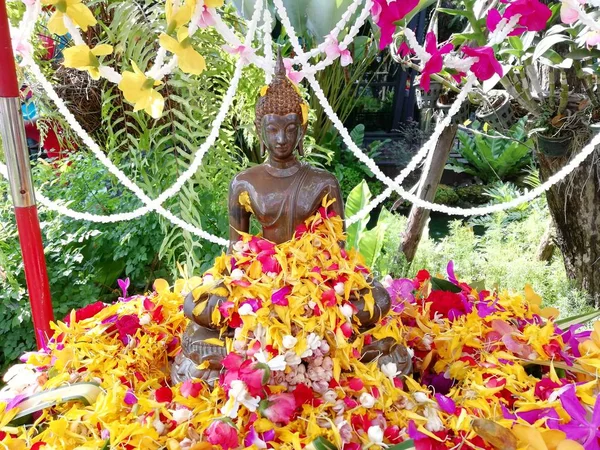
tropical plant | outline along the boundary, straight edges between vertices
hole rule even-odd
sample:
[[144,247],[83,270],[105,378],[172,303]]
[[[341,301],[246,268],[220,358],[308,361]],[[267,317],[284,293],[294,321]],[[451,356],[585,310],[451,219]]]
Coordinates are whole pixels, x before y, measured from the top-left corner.
[[[356,249],[364,258],[366,264],[370,267],[374,266],[381,254],[384,237],[387,226],[384,222],[378,222],[372,229],[366,229],[370,220],[370,215],[367,215],[351,225],[347,229],[347,244],[350,249]],[[345,213],[346,217],[350,217],[360,211],[369,203],[371,196],[367,183],[363,180],[360,184],[355,187],[347,198],[345,206]]]
[[486,183],[514,178],[522,173],[523,168],[531,162],[533,143],[532,139],[528,138],[525,126],[525,119],[521,119],[511,127],[506,136],[489,129],[487,134],[476,131],[477,123],[473,124],[474,132],[459,130],[457,134],[460,144],[458,150],[462,157],[467,160],[467,165],[451,158],[447,168],[456,172],[464,172],[479,178]]

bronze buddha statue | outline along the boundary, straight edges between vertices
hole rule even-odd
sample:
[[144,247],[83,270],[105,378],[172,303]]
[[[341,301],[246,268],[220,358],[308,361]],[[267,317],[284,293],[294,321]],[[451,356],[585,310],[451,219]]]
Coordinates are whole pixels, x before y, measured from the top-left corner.
[[[256,105],[256,115],[255,126],[261,142],[261,149],[268,152],[267,160],[238,174],[231,182],[229,193],[230,253],[240,236],[238,232],[249,233],[251,214],[261,224],[264,238],[278,244],[288,241],[293,238],[296,228],[316,212],[325,196],[336,201],[330,207],[344,220],[344,209],[339,183],[331,173],[299,161],[294,152],[304,155],[302,143],[307,127],[307,107],[297,89],[287,77],[281,56],[279,56],[274,79],[271,84],[262,90]],[[226,354],[225,347],[203,343],[206,339],[219,337],[219,330],[211,323],[212,311],[228,299],[214,295],[196,300],[191,293],[185,298],[184,313],[191,321],[182,337],[182,351],[176,358],[171,370],[173,382],[178,382],[191,378],[199,378],[209,382],[216,380],[222,367],[220,361]],[[378,358],[380,364],[394,362],[403,375],[412,371],[411,359],[407,350],[390,338],[368,344],[363,350],[363,361],[368,362]],[[370,279],[371,292],[375,300],[375,312],[371,317],[362,299],[354,297],[352,302],[358,310],[357,317],[363,329],[369,329],[388,313],[391,305],[389,294],[381,284]],[[206,300],[208,304],[198,316],[193,314],[197,302]],[[245,195],[245,202],[239,201]],[[197,368],[204,362],[204,368]]]

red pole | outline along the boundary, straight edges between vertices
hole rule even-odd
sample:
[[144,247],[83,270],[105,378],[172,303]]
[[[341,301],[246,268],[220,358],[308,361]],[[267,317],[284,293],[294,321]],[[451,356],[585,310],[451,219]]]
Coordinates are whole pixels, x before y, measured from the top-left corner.
[[38,348],[42,348],[52,334],[49,323],[54,320],[43,246],[34,193],[32,177],[19,96],[19,88],[13,54],[5,0],[0,0],[0,128],[8,172],[12,198],[14,203],[16,219],[32,313],[33,321]]

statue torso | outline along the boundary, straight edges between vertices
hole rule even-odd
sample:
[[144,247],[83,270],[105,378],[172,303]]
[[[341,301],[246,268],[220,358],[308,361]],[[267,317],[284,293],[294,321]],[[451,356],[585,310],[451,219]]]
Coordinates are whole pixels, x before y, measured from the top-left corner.
[[327,194],[331,195],[339,189],[337,181],[333,175],[326,171],[303,163],[296,172],[288,176],[275,176],[267,171],[264,165],[259,165],[238,174],[232,182],[231,189],[235,200],[245,191],[248,192],[252,209],[255,217],[263,228],[263,236],[267,239],[277,243],[282,243],[292,238],[296,227],[313,214],[320,207],[323,196]]

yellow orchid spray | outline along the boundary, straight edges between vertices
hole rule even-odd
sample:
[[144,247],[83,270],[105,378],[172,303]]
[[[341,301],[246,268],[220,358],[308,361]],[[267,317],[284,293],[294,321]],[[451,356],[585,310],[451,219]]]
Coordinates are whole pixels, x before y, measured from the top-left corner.
[[89,26],[94,26],[97,22],[89,8],[82,3],[81,0],[42,0],[42,5],[49,6],[54,6],[56,9],[48,22],[48,28],[51,33],[63,35],[69,33],[64,23],[64,19],[65,15],[84,31],[86,31]]
[[205,58],[201,55],[193,48],[191,39],[187,28],[182,26],[177,30],[177,39],[162,33],[159,39],[159,42],[161,46],[178,57],[178,64],[180,69],[184,72],[189,74],[198,75],[202,73],[206,68]]
[[136,63],[132,61],[133,72],[125,71],[121,81],[118,86],[123,93],[127,101],[134,104],[134,112],[144,110],[154,118],[157,119],[161,116],[164,106],[164,99],[160,93],[152,88],[161,84],[161,81],[147,77],[139,68]]
[[167,26],[167,34],[169,34],[183,26],[188,24],[191,19],[196,4],[196,0],[186,0],[183,5],[176,6],[177,0],[167,0],[165,6],[165,11]]
[[113,51],[113,47],[106,44],[99,44],[91,50],[87,45],[84,44],[71,47],[64,50],[64,59],[63,66],[70,68],[74,68],[87,71],[94,80],[100,79],[100,73],[99,71],[100,63],[97,56],[105,56],[111,54]]

